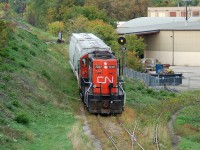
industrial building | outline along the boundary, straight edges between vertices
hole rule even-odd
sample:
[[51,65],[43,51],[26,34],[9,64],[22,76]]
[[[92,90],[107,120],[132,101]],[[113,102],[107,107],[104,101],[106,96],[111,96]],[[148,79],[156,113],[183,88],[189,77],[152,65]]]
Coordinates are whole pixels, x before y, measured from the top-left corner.
[[144,58],[153,58],[158,59],[161,63],[166,64],[184,66],[200,66],[200,17],[191,17],[186,21],[184,17],[140,17],[142,18],[137,18],[126,22],[119,26],[118,26],[117,30],[118,34],[135,34],[144,38],[144,40],[147,46],[144,52]]

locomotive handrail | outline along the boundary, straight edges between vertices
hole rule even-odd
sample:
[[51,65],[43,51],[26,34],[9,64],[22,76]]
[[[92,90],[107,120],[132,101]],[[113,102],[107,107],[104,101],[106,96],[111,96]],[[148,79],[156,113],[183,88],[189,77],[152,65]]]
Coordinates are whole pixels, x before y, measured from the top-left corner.
[[85,82],[83,83],[87,83],[91,84],[91,82],[84,81],[86,80],[83,78],[81,79]]
[[85,93],[85,99],[87,103],[85,104],[88,104],[88,95],[89,91],[92,86],[92,83],[90,83],[90,85],[86,92]]
[[126,102],[126,94],[121,84],[119,84],[119,86],[121,89],[124,95],[124,106]]

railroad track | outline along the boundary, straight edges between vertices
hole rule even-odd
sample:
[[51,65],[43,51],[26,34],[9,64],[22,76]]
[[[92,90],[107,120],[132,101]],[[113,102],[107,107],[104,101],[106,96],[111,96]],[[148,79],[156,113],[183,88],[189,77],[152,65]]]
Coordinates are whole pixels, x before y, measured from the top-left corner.
[[154,131],[154,142],[156,145],[157,150],[160,150],[160,146],[158,136],[158,129],[159,123],[162,113],[161,113],[157,119],[157,121]]
[[[127,135],[125,136],[121,136],[122,137],[121,139],[119,134],[116,139],[116,135],[114,135],[114,138],[110,130],[106,127],[105,126],[105,122],[104,124],[101,120],[101,118],[98,114],[97,117],[96,115],[97,119],[99,125],[101,129],[112,144],[114,149],[118,150],[125,149],[129,149],[134,150],[134,147],[137,145],[140,149],[144,150],[144,149],[138,141],[135,135],[135,131],[137,126],[137,122],[132,133],[130,132],[129,131],[122,122],[117,116],[111,117],[116,119],[112,120],[114,119],[110,119],[108,120],[112,123],[115,123],[115,125],[119,125],[119,128],[121,128],[124,135],[125,134]],[[124,142],[121,141],[123,140]]]
[[138,145],[140,149],[144,150],[144,149],[140,143],[138,141],[135,135],[135,131],[137,126],[137,121],[136,123],[132,134],[131,134],[121,121],[120,121],[118,117],[116,115],[116,118],[118,122],[129,135],[131,139],[131,149],[134,150],[134,142]]
[[116,143],[113,138],[104,127],[101,121],[100,120],[99,115],[97,115],[97,120],[101,128],[105,134],[112,143],[112,145],[116,148],[114,149],[119,150],[118,145],[117,147]]

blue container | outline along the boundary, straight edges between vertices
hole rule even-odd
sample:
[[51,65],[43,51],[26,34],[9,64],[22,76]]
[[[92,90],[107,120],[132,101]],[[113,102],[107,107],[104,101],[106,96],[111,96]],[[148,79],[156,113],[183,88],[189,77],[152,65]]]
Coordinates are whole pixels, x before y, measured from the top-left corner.
[[161,74],[162,73],[164,68],[162,64],[156,64],[156,74]]

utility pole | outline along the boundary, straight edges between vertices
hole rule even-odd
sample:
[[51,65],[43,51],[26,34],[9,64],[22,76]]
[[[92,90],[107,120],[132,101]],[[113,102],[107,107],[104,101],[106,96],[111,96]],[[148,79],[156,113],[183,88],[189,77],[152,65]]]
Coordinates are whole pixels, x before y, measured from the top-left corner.
[[187,4],[187,0],[186,2],[186,21],[188,21],[188,15]]
[[188,7],[187,9],[188,2],[192,1],[190,0],[183,0],[181,1],[185,2],[186,8],[186,17],[185,15],[186,19],[186,23],[188,20]]
[[21,16],[23,19],[24,7],[25,6],[23,0],[21,0]]
[[8,16],[8,11],[9,7],[8,4],[8,0],[6,0],[5,3],[5,5],[6,17]]

